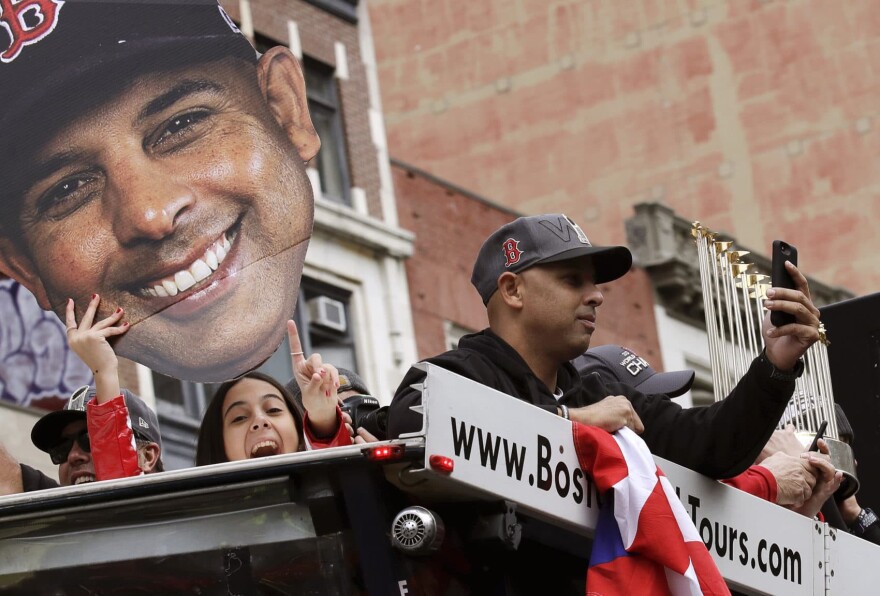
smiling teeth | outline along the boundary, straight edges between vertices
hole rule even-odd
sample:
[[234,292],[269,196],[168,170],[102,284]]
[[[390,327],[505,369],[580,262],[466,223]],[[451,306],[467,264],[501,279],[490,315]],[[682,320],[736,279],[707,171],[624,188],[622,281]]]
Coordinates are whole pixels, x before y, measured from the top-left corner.
[[252,450],[251,455],[253,455],[260,449],[264,447],[270,447],[277,450],[277,443],[273,441],[263,441],[253,446]]
[[180,271],[151,287],[145,288],[143,292],[152,297],[172,297],[192,287],[199,282],[210,277],[213,272],[217,270],[228,254],[231,248],[231,243],[224,232],[222,237],[211,245],[200,258],[199,258],[188,268]]
[[95,482],[96,479],[95,476],[89,475],[82,475],[75,480],[73,484],[77,485],[85,483]]
[[174,282],[177,286],[180,291],[184,291],[195,285],[196,281],[194,277],[189,270],[185,270],[176,273],[174,277]]
[[206,259],[206,265],[209,267],[210,271],[216,270],[219,265],[219,261],[214,251],[208,250],[205,255]]
[[190,269],[191,274],[196,282],[203,280],[210,276],[213,270],[209,266],[204,260],[197,259]]

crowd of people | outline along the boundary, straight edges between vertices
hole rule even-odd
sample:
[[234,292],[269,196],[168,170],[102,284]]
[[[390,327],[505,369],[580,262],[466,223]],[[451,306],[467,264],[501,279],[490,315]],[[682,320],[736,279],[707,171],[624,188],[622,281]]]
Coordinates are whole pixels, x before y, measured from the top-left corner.
[[[312,223],[312,195],[304,167],[321,146],[309,117],[302,73],[295,57],[283,47],[257,56],[213,0],[192,3],[193,19],[210,10],[216,30],[203,37],[184,29],[145,31],[139,11],[122,9],[117,18],[91,15],[88,7],[65,7],[67,21],[39,47],[55,57],[70,39],[95,39],[96,53],[111,45],[124,54],[145,40],[156,62],[146,66],[136,87],[125,55],[96,61],[89,77],[100,95],[62,103],[68,112],[46,128],[16,127],[22,159],[4,160],[5,193],[23,196],[22,201],[6,201],[0,231],[0,268],[29,289],[43,306],[64,317],[70,349],[91,369],[95,385],[74,392],[62,410],[46,414],[33,426],[31,441],[58,466],[57,481],[18,461],[0,444],[0,496],[164,471],[158,416],[136,394],[120,386],[117,355],[147,354],[144,362],[159,370],[207,381],[216,380],[231,367],[244,367],[243,374],[220,385],[203,414],[194,463],[199,466],[391,439],[421,429],[422,368],[410,368],[375,428],[352,423],[345,400],[372,396],[356,373],[337,369],[318,354],[305,354],[294,322],[286,322],[293,378],[284,382],[252,369],[267,357],[264,347],[284,337],[278,313],[292,311]],[[641,357],[622,346],[589,347],[605,297],[599,287],[630,271],[633,256],[625,246],[593,246],[582,229],[563,213],[518,218],[490,234],[476,256],[471,281],[485,305],[489,327],[462,338],[456,348],[427,361],[561,417],[613,433],[625,427],[640,435],[652,453],[810,517],[818,516],[842,483],[821,440],[815,452],[807,451],[790,429],[777,428],[803,368],[803,355],[819,338],[819,315],[805,277],[793,263],[785,263],[796,289],[769,289],[762,332],[764,347],[728,397],[708,407],[683,408],[670,398],[688,391],[693,372],[656,373]],[[850,496],[836,507],[846,528],[877,542],[880,529],[876,516]],[[12,82],[48,80],[67,67],[63,59],[30,63],[13,56]],[[211,293],[226,293],[224,307],[259,311],[257,328],[245,334],[220,313]],[[34,117],[34,103],[4,92],[3,123]],[[96,23],[109,22],[132,31],[133,43],[117,44]],[[181,53],[182,41],[220,51],[208,58]],[[794,322],[776,328],[769,320],[772,312],[792,314]],[[66,92],[63,86],[42,90],[46,102]],[[185,349],[196,338],[209,343],[201,350]],[[645,363],[634,370],[621,364],[635,359]],[[83,165],[74,175],[64,168],[68,163]],[[219,326],[211,334],[203,333],[206,324]],[[43,165],[38,173],[20,163]],[[188,311],[183,298],[199,303]],[[125,167],[147,163],[152,170]]]
[[[767,310],[794,313],[797,322],[782,328],[764,325],[766,347],[728,398],[707,407],[683,408],[669,398],[687,392],[694,377],[691,371],[656,373],[640,356],[621,346],[588,347],[604,297],[596,284],[613,281],[630,270],[631,256],[625,247],[592,247],[580,227],[561,213],[519,218],[496,231],[484,244],[475,262],[472,281],[485,303],[490,324],[486,330],[464,337],[454,350],[427,360],[558,415],[613,432],[626,425],[642,436],[653,453],[813,517],[840,485],[841,475],[829,463],[822,441],[818,453],[806,451],[791,429],[775,430],[800,372],[803,352],[817,339],[818,312],[811,302],[807,281],[794,265],[788,264],[798,290],[771,289]],[[318,354],[304,355],[295,323],[286,322],[294,376],[286,385],[256,370],[221,385],[209,403],[200,428],[195,464],[202,465],[392,438],[421,428],[420,416],[411,409],[422,397],[413,387],[425,374],[415,367],[405,376],[389,408],[387,435],[377,436],[363,428],[352,428],[350,416],[341,410],[346,396],[370,394],[356,373],[339,371]],[[96,321],[102,298],[95,293],[77,318],[75,302],[69,299],[65,313],[69,346],[94,373],[95,388],[76,392],[61,411],[46,414],[34,427],[31,440],[59,466],[58,484],[67,485],[161,471],[161,443],[156,416],[137,396],[119,385],[118,360],[109,340],[127,333],[129,326],[122,307]],[[53,487],[56,483],[28,466],[4,466],[4,493]]]
[[[641,356],[620,345],[589,347],[604,297],[597,284],[613,281],[628,272],[632,259],[626,247],[593,247],[582,230],[562,213],[519,218],[495,231],[484,243],[474,265],[472,281],[486,306],[490,327],[462,338],[455,349],[426,360],[549,412],[612,433],[626,426],[639,434],[653,453],[809,517],[820,516],[841,484],[842,474],[832,466],[824,440],[818,441],[818,452],[807,451],[790,426],[777,429],[803,367],[801,356],[818,338],[818,311],[812,303],[807,280],[793,264],[786,264],[798,289],[770,289],[763,331],[765,347],[728,397],[709,406],[683,408],[670,398],[687,392],[694,379],[693,371],[656,372]],[[426,374],[417,366],[408,371],[385,413],[388,422],[379,431],[353,427],[351,417],[343,409],[346,400],[370,395],[357,373],[340,370],[317,354],[305,355],[294,321],[286,322],[294,376],[286,384],[255,370],[220,385],[207,407],[199,432],[195,463],[200,466],[394,438],[422,428],[421,415],[412,409],[422,398],[417,385]],[[0,495],[159,472],[163,471],[157,415],[129,390],[120,387],[117,357],[109,340],[127,333],[129,326],[121,307],[105,318],[97,319],[102,297],[95,294],[78,316],[75,302],[69,299],[65,310],[68,344],[94,374],[95,387],[78,389],[61,410],[44,415],[33,428],[31,439],[58,467],[58,482],[15,460],[0,445]],[[845,528],[876,542],[880,526],[870,509],[862,509],[853,496],[835,505]],[[778,329],[769,322],[769,311],[790,312],[796,321]],[[839,407],[837,413],[842,440],[852,441],[851,427]]]

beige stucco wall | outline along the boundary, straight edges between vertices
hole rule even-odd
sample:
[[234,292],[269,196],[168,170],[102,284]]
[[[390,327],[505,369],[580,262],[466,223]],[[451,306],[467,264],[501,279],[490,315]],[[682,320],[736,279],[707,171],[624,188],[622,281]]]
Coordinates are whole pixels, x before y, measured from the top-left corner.
[[30,432],[35,422],[45,412],[0,404],[0,439],[10,453],[19,461],[42,471],[52,478],[57,478],[57,467],[52,464],[48,455],[34,447],[30,439]]

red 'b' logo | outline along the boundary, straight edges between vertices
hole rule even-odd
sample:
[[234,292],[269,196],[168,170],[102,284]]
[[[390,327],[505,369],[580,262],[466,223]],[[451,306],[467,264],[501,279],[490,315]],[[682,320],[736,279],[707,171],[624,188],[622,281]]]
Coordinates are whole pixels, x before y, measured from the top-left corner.
[[19,54],[24,46],[37,42],[53,31],[57,23],[58,13],[64,2],[63,0],[0,0],[0,26],[6,29],[10,39],[10,44],[7,49],[0,54],[0,61],[7,63],[12,62]]
[[505,268],[519,262],[523,252],[518,247],[519,242],[512,238],[510,238],[503,243],[503,251],[505,255],[506,262],[505,263]]

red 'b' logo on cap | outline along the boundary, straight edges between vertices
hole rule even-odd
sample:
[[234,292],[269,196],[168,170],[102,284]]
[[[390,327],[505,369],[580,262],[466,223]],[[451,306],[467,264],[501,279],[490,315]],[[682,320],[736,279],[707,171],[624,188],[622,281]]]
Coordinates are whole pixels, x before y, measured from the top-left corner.
[[523,252],[518,247],[519,242],[512,238],[510,238],[503,243],[503,251],[505,255],[506,262],[504,267],[508,267],[519,262]]
[[12,62],[19,54],[24,46],[38,42],[54,30],[57,23],[59,10],[64,3],[64,0],[0,0],[0,24],[9,35],[10,43],[7,49],[0,53],[0,61],[7,63]]

